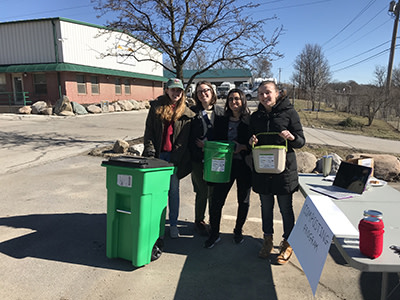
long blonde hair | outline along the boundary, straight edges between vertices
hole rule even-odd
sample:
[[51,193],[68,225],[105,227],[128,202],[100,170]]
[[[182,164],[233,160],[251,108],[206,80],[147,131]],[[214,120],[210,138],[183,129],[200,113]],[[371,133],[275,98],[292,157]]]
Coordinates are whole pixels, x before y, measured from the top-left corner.
[[182,96],[181,99],[177,101],[175,108],[174,109],[171,100],[166,92],[165,92],[163,96],[159,97],[160,106],[156,108],[156,114],[160,115],[160,118],[165,121],[169,122],[173,121],[174,122],[180,119],[180,118],[183,114],[186,106],[186,98],[184,92],[182,92]]

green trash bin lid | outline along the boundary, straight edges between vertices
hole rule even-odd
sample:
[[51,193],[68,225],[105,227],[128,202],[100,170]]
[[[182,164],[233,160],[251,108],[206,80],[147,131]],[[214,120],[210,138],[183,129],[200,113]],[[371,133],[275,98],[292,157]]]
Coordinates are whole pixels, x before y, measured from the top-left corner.
[[121,157],[111,157],[108,161],[104,161],[103,160],[102,165],[111,166],[116,166],[134,168],[147,169],[154,168],[173,167],[173,164],[168,162],[161,159],[150,157],[143,157],[139,156],[135,157],[123,156],[119,156]]

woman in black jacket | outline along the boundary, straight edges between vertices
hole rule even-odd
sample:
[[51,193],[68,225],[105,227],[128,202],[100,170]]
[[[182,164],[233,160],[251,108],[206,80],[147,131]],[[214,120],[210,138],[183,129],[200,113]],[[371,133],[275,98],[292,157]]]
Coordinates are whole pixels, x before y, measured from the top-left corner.
[[236,181],[238,206],[237,215],[233,238],[235,243],[239,244],[243,242],[242,228],[246,220],[249,208],[249,204],[251,188],[251,170],[245,161],[245,157],[250,154],[248,143],[250,137],[248,126],[250,113],[244,93],[238,89],[231,89],[228,94],[225,106],[225,113],[224,117],[216,119],[214,137],[215,141],[233,141],[235,144],[235,149],[233,155],[231,172],[229,182],[225,183],[214,183],[211,199],[210,214],[210,221],[211,231],[209,239],[204,244],[204,248],[211,248],[219,241],[220,225],[222,210],[228,194],[234,182]]
[[[265,144],[274,145],[285,145],[287,140],[286,164],[284,171],[278,174],[257,173],[254,169],[252,179],[253,190],[260,195],[262,218],[262,225],[264,236],[264,240],[262,248],[259,253],[259,257],[263,258],[267,258],[270,254],[273,248],[273,220],[274,196],[276,195],[282,217],[284,230],[283,236],[283,240],[280,245],[280,252],[276,260],[280,264],[286,263],[292,255],[292,249],[287,241],[291,231],[294,226],[295,219],[292,205],[293,193],[298,190],[298,177],[296,155],[293,149],[300,148],[305,145],[305,140],[301,123],[298,114],[291,103],[288,97],[280,94],[279,89],[274,81],[263,81],[258,88],[258,98],[260,102],[258,109],[251,115],[250,124],[250,132],[252,136],[249,141],[250,145],[255,144],[261,145]],[[256,135],[263,132],[278,133],[270,135]]]
[[214,122],[216,118],[223,115],[224,111],[222,107],[216,105],[217,97],[212,85],[207,81],[199,81],[196,86],[194,100],[195,98],[196,105],[190,108],[196,115],[191,124],[191,129],[189,147],[191,155],[192,168],[191,177],[194,191],[196,195],[195,198],[195,229],[199,234],[204,236],[208,235],[208,226],[205,220],[205,213],[212,189],[203,178],[203,170],[204,166],[203,161],[204,155],[203,151],[204,145],[204,141],[214,139]]

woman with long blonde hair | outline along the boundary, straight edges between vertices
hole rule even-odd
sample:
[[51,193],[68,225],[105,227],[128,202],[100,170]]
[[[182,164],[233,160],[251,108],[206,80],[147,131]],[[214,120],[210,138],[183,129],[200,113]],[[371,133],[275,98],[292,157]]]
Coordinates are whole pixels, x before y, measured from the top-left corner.
[[150,103],[151,106],[146,120],[144,138],[144,147],[143,156],[159,158],[174,164],[176,169],[171,179],[168,201],[169,212],[170,234],[171,238],[179,238],[179,231],[177,225],[178,221],[180,197],[179,196],[179,180],[187,175],[191,172],[190,155],[188,148],[188,143],[190,131],[190,123],[195,114],[186,106],[183,83],[181,79],[173,78],[168,80],[164,94]]

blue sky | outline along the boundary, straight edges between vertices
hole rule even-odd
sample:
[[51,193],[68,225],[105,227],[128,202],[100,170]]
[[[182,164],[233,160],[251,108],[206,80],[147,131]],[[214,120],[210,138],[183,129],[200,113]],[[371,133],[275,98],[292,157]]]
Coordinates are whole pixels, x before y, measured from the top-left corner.
[[[307,43],[320,45],[331,67],[333,80],[340,81],[353,80],[361,84],[374,83],[374,66],[382,66],[386,68],[388,64],[390,43],[392,36],[394,19],[388,13],[390,0],[262,0],[253,0],[262,5],[254,11],[252,17],[256,19],[265,18],[276,16],[275,20],[266,22],[265,33],[270,33],[278,26],[283,25],[285,32],[280,38],[277,50],[286,57],[273,62],[272,74],[283,82],[289,82],[293,71],[293,62]],[[102,25],[112,16],[96,18],[96,12],[89,0],[73,0],[65,1],[43,0],[20,0],[16,1],[0,0],[0,22],[51,17],[62,17]],[[399,61],[400,49],[396,49],[394,63],[394,67],[399,67]]]

